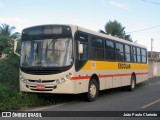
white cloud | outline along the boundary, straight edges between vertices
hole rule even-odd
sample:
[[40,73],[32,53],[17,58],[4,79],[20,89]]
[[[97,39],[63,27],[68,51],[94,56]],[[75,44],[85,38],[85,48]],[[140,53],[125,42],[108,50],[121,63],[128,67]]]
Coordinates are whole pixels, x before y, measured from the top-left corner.
[[28,26],[29,23],[25,20],[22,19],[18,17],[0,17],[0,24],[4,24],[2,23],[9,24],[11,26],[15,26],[16,27],[16,31],[21,32],[21,30],[27,26]]
[[123,9],[127,9],[128,8],[128,4],[126,3],[120,3],[116,1],[112,0],[110,0],[109,3],[110,4],[118,8]]
[[0,2],[0,9],[5,7],[4,3]]

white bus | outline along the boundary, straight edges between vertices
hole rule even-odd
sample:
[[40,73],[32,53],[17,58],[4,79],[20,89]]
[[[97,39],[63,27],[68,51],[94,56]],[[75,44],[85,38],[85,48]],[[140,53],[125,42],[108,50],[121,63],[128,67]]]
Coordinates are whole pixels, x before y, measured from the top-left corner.
[[[78,26],[72,25],[41,25],[27,28],[22,31],[21,42],[20,69],[20,74],[19,78],[20,86],[20,91],[27,92],[43,93],[62,94],[75,94],[84,93],[88,101],[94,101],[97,97],[100,90],[126,86],[131,91],[134,89],[136,84],[144,81],[148,79],[147,49],[143,46],[115,37],[85,29]],[[14,50],[16,50],[16,46],[17,42],[15,40],[15,46]]]

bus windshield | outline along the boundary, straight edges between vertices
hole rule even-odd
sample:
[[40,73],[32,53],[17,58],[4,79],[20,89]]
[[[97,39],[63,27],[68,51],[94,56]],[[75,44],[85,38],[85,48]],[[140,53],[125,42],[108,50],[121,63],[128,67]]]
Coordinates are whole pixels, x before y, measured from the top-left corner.
[[63,67],[67,66],[72,65],[73,61],[72,48],[72,39],[70,38],[55,38],[57,39],[53,39],[35,40],[28,40],[22,41],[21,55],[20,66],[23,67]]

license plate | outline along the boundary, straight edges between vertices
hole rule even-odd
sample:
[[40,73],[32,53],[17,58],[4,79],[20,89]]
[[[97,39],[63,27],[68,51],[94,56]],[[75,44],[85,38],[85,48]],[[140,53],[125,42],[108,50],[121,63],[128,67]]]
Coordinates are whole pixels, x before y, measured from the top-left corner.
[[45,89],[45,85],[36,85],[36,89],[40,90],[44,90]]

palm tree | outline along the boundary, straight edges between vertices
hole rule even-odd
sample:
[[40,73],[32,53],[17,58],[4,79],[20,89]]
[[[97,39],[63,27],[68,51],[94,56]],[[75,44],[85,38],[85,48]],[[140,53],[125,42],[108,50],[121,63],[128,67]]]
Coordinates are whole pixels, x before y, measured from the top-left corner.
[[113,22],[109,20],[109,21],[105,26],[105,30],[107,34],[111,34],[113,36],[121,37],[122,38],[124,34],[124,31],[125,27],[122,27],[121,23],[118,23],[115,19]]
[[0,58],[2,54],[8,54],[11,50],[13,43],[13,41],[12,40],[17,38],[20,37],[20,33],[16,32],[13,31],[16,29],[14,26],[10,26],[7,24],[1,24],[0,29]]
[[117,20],[111,21],[109,19],[109,23],[108,21],[105,26],[105,30],[107,34],[112,34],[110,35],[114,36],[128,40],[128,41],[132,41],[131,36],[130,35],[126,35],[125,30],[124,32],[125,28],[125,27],[122,26],[121,23],[120,24]]
[[16,29],[15,26],[10,26],[7,24],[1,24],[0,29],[0,35],[6,35],[4,36],[9,37],[13,39],[14,39],[20,36],[20,33],[16,32],[13,33],[14,30]]

